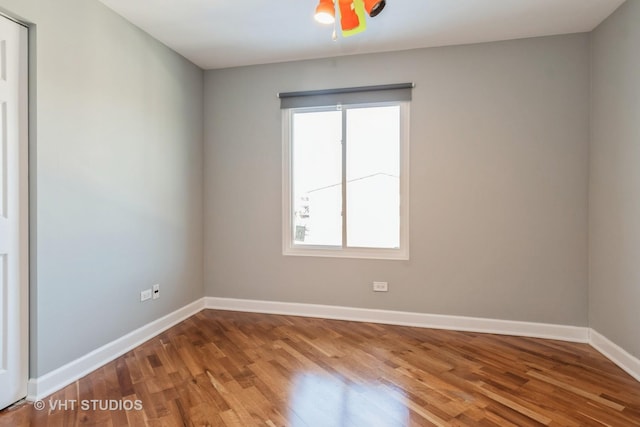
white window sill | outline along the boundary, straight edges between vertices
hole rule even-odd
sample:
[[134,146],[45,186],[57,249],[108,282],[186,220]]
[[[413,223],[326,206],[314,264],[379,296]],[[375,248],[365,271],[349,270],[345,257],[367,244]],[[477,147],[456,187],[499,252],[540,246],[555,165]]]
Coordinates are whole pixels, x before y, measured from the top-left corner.
[[293,247],[284,248],[283,253],[284,256],[322,257],[339,258],[391,260],[409,260],[409,255],[408,250],[396,249],[341,248],[337,247],[305,246],[297,246]]

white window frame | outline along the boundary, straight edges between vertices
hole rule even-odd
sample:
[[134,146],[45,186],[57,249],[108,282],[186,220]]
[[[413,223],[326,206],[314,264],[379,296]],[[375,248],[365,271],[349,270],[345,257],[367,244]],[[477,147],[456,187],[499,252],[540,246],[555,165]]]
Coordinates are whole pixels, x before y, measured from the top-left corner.
[[[282,132],[283,136],[282,149],[283,158],[282,205],[282,230],[283,256],[297,256],[351,258],[394,260],[409,260],[409,160],[409,115],[410,103],[405,101],[399,102],[383,102],[347,105],[331,107],[311,107],[282,109]],[[399,248],[366,248],[345,246],[344,234],[347,230],[343,230],[343,246],[300,245],[295,243],[293,233],[293,219],[292,168],[293,164],[292,139],[292,122],[293,114],[298,112],[329,111],[353,108],[376,107],[383,106],[400,106],[400,239]],[[345,162],[343,149],[343,164]]]

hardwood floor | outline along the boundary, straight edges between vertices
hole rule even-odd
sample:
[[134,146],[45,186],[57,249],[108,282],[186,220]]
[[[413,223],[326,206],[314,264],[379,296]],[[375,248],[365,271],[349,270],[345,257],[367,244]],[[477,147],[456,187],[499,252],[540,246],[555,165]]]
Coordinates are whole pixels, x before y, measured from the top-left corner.
[[205,310],[44,400],[44,410],[38,410],[29,402],[0,412],[0,426],[62,426],[85,425],[116,426],[324,426],[535,426],[640,426],[640,384],[588,345],[546,340],[284,316]]

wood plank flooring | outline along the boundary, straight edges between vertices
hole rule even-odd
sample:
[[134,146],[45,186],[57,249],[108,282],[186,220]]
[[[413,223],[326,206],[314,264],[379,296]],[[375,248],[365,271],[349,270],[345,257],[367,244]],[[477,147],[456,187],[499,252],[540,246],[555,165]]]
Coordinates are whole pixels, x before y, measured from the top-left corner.
[[588,345],[546,340],[295,317],[206,310],[192,317],[44,400],[44,410],[37,410],[32,403],[25,403],[0,412],[0,426],[85,426],[271,426],[319,427],[374,426],[640,426],[640,384]]

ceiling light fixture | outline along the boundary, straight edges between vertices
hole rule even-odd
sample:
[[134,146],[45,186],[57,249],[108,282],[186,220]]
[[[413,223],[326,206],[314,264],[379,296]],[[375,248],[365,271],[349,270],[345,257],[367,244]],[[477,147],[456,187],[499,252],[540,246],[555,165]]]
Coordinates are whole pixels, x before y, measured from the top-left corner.
[[[340,24],[342,31],[342,35],[346,37],[362,32],[366,29],[366,16],[375,17],[385,8],[387,0],[319,0],[314,16],[315,20],[323,24],[335,24],[336,22],[336,10],[335,3],[337,2],[340,15]],[[335,25],[333,39],[336,40],[335,31]]]
[[383,10],[386,5],[386,0],[364,0],[365,9],[367,13],[372,18],[376,16]]
[[333,0],[320,0],[320,1],[316,9],[314,17],[317,22],[324,24],[333,24],[335,21],[335,8]]
[[341,26],[343,33],[346,31],[350,31],[358,28],[360,24],[360,20],[356,11],[355,6],[353,0],[339,0],[340,20]]

